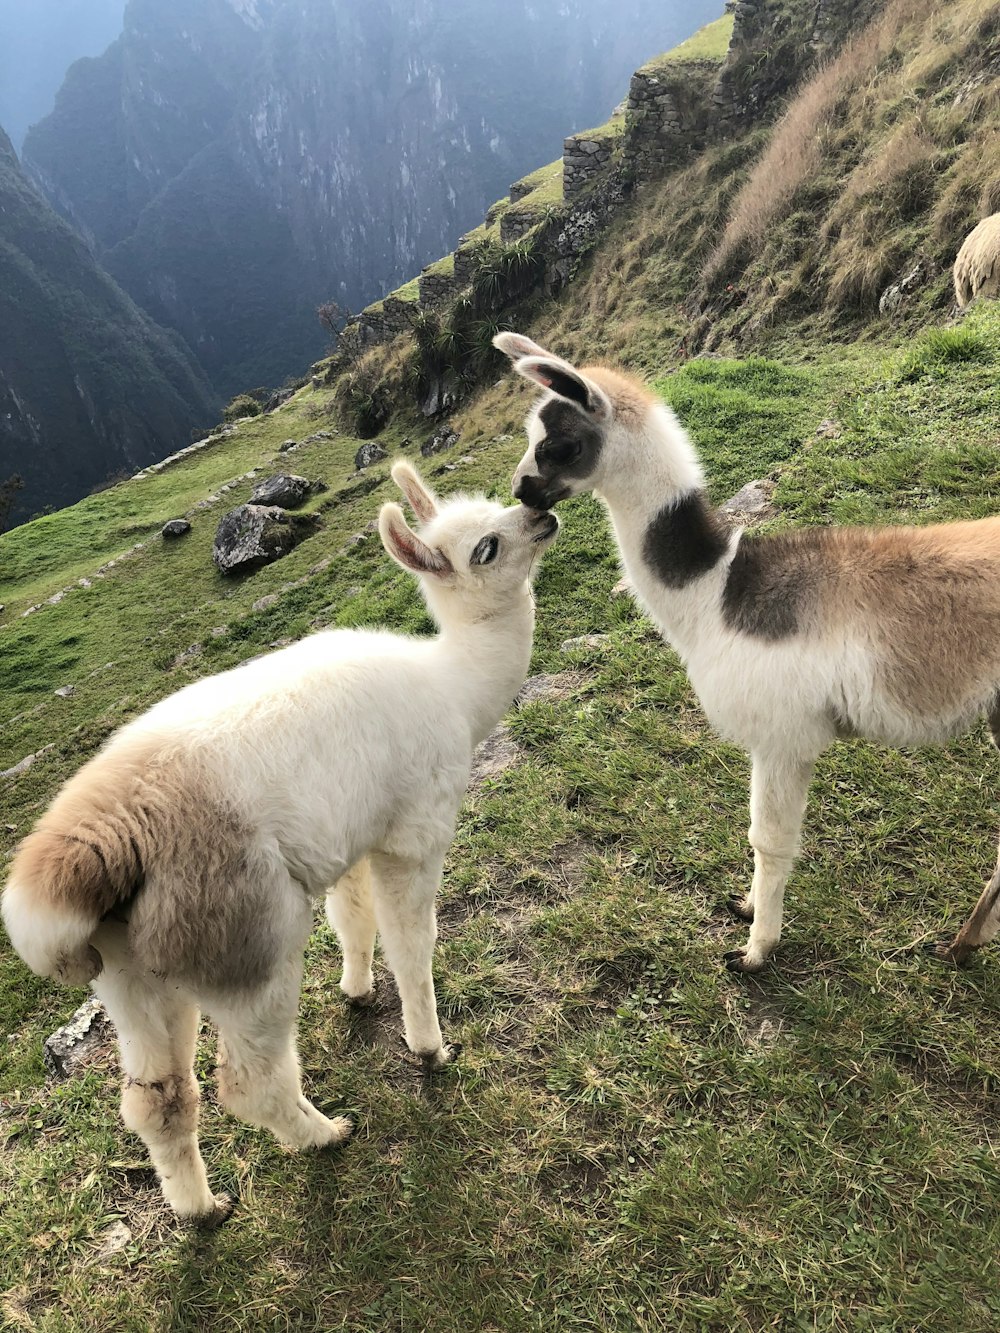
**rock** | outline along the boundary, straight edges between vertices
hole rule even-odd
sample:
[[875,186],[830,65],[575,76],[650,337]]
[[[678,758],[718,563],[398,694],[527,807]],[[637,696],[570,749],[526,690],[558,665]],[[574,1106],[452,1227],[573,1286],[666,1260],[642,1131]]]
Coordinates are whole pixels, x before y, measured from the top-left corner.
[[266,594],[252,603],[251,611],[258,612],[265,610],[277,604],[280,599],[278,593]]
[[203,653],[203,646],[200,642],[196,642],[175,656],[171,664],[172,667],[177,667],[199,656]]
[[361,446],[355,455],[354,464],[356,470],[361,470],[388,457],[387,451],[374,441],[369,441]]
[[470,778],[470,786],[475,786],[488,779],[496,776],[519,761],[521,755],[521,751],[506,725],[502,723],[475,749]]
[[122,1221],[118,1220],[100,1235],[100,1245],[85,1262],[98,1264],[103,1262],[126,1247],[133,1240],[133,1234],[130,1228]]
[[191,531],[192,524],[185,519],[179,518],[167,521],[161,530],[162,537],[167,540],[179,538]]
[[607,642],[609,635],[605,633],[595,633],[575,637],[568,639],[561,644],[561,651],[569,652],[581,649],[591,650],[601,647]]
[[56,696],[64,698],[69,698],[75,695],[76,689],[74,685],[70,684],[58,688],[53,692]]
[[287,439],[280,445],[279,450],[280,453],[288,452],[297,448],[298,446],[298,441],[291,439]]
[[842,433],[842,427],[840,423],[832,419],[823,419],[815,432],[818,437],[829,438],[839,438]]
[[454,446],[458,442],[460,434],[447,427],[437,433],[429,440],[420,446],[421,456],[427,457]]
[[923,261],[918,261],[897,283],[893,284],[884,290],[879,301],[879,312],[884,315],[893,313],[903,306],[910,294],[926,280],[927,272]]
[[741,524],[749,520],[758,522],[771,517],[777,512],[772,500],[775,485],[773,481],[765,479],[749,482],[719,509],[723,515]]
[[0,772],[0,778],[13,777],[21,774],[31,767],[36,760],[48,752],[55,749],[55,744],[49,744],[37,752],[30,754],[13,766]]
[[527,678],[515,698],[515,704],[519,706],[531,702],[562,698],[583,683],[586,678],[585,673],[576,671],[564,671],[556,673],[537,675]]
[[303,477],[292,474],[276,474],[255,485],[249,500],[250,505],[278,506],[291,509],[299,507],[317,487],[317,483],[312,483]]
[[247,572],[281,558],[319,524],[316,515],[292,517],[279,507],[244,504],[232,509],[220,519],[213,546],[213,560],[221,572],[226,574]]
[[112,1026],[101,1003],[96,997],[92,997],[77,1010],[69,1021],[46,1039],[43,1045],[43,1060],[50,1074],[57,1078],[68,1078],[86,1057],[102,1046],[110,1044],[112,1033]]
[[227,636],[230,630],[227,625],[213,627],[210,631],[211,636],[214,638],[219,638]]

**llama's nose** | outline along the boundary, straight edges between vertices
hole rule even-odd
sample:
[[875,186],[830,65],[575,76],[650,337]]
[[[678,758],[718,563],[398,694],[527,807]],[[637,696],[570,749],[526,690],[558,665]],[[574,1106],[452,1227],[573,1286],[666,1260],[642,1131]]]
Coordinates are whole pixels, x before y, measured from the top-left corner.
[[546,492],[539,476],[524,476],[519,479],[514,488],[514,497],[527,507],[541,511],[547,510],[550,506],[547,500]]

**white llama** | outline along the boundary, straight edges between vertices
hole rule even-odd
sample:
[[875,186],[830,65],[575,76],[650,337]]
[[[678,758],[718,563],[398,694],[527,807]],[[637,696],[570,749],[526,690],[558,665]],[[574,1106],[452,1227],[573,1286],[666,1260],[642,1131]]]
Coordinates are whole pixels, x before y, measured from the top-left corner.
[[316,896],[327,894],[327,913],[343,948],[342,990],[354,1002],[370,998],[376,930],[400,991],[407,1045],[434,1068],[453,1060],[459,1048],[442,1042],[432,980],[436,891],[476,746],[507,710],[528,669],[533,631],[532,571],[559,526],[554,516],[476,498],[438,503],[407,462],[391,470],[423,526],[416,535],[395,503],[383,506],[378,526],[388,554],[418,577],[440,633],[426,640],[377,631],[327,631],[181,690],[117,732],[100,753],[66,784],[16,855],[2,901],[3,919],[16,950],[34,971],[71,985],[92,984],[117,1028],[123,1072],[122,1118],[146,1142],[168,1202],[181,1217],[217,1224],[232,1212],[232,1198],[212,1195],[197,1142],[198,1087],[192,1068],[200,1010],[216,1021],[220,1034],[219,1096],[228,1109],[298,1149],[341,1144],[353,1130],[349,1119],[323,1116],[303,1095],[294,1038],[304,950]]

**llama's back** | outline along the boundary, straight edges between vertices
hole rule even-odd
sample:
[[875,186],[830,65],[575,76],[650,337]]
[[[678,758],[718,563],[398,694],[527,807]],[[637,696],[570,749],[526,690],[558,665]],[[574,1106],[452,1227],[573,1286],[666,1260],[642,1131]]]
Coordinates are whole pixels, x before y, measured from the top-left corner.
[[229,672],[193,683],[126,726],[67,783],[16,854],[3,897],[3,917],[14,947],[33,970],[68,984],[86,984],[102,965],[90,942],[101,920],[111,912],[130,917],[130,944],[142,961],[160,971],[204,974],[207,964],[198,961],[199,941],[207,935],[219,941],[221,958],[245,954],[250,972],[262,973],[268,941],[247,933],[247,921],[264,921],[268,892],[284,893],[292,876],[312,892],[320,892],[383,835],[401,804],[426,797],[435,783],[460,787],[468,742],[462,719],[441,726],[441,682],[433,668],[433,642],[379,633],[343,631],[318,635]]

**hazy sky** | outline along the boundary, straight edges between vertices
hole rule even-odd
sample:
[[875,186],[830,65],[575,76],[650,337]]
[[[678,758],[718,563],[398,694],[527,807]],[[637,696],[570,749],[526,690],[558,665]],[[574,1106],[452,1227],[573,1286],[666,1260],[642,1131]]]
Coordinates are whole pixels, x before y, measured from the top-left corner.
[[100,54],[121,32],[125,0],[0,0],[0,125],[6,130],[18,151],[28,127],[51,111],[56,93],[70,64],[80,56]]

